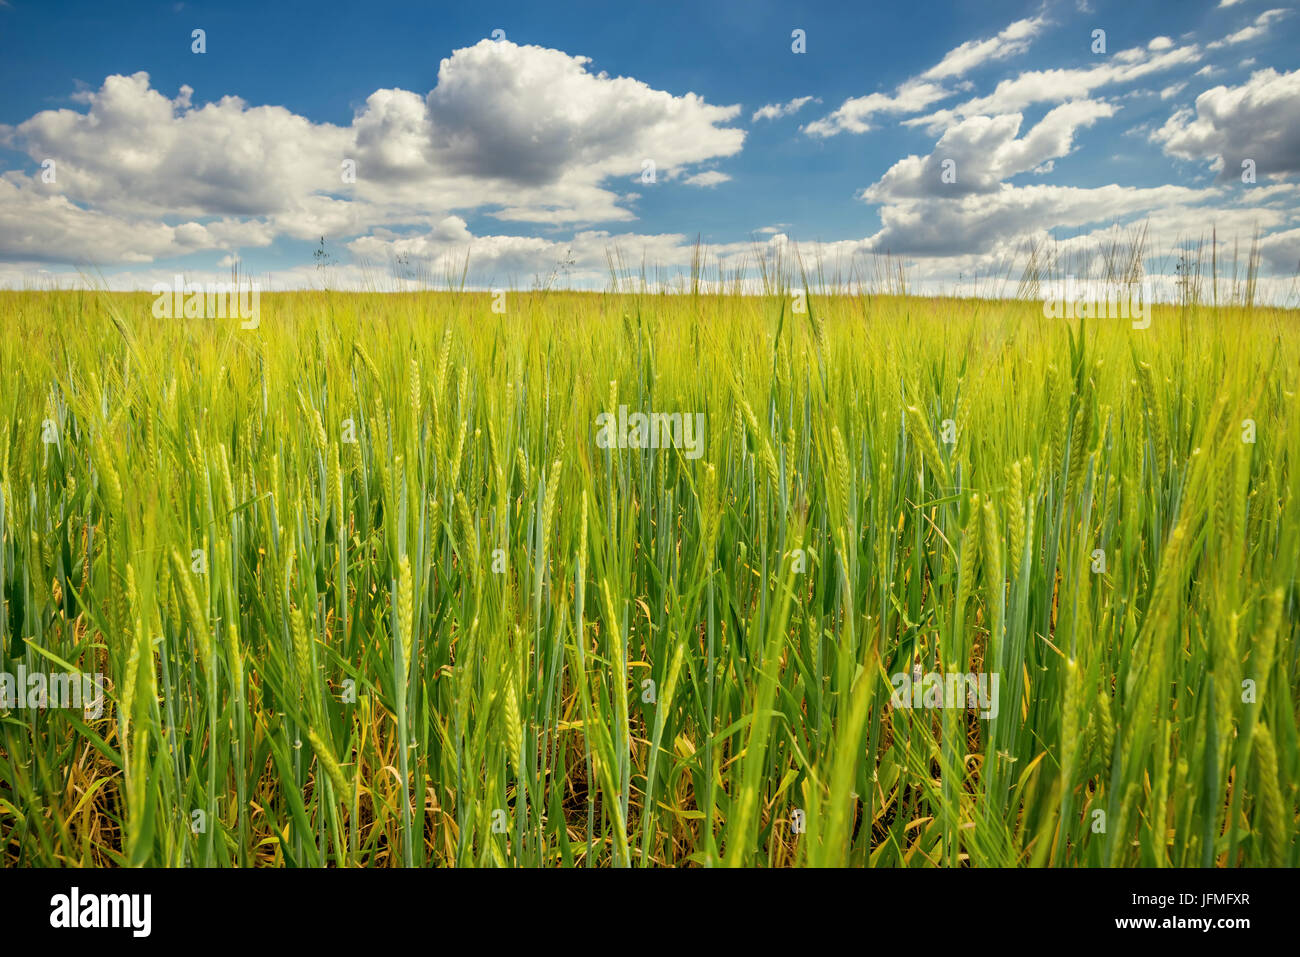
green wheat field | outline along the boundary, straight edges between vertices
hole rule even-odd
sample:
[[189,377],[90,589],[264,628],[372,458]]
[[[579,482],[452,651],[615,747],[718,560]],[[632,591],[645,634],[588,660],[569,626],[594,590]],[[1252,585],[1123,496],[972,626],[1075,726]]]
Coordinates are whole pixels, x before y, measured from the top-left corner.
[[[1295,866],[1297,862],[1297,573],[1300,562],[1300,316],[1277,307],[1157,306],[1148,329],[1121,319],[1045,319],[1041,302],[841,294],[811,297],[799,312],[788,295],[510,292],[500,313],[487,292],[264,294],[257,329],[220,319],[154,319],[148,294],[0,292],[0,669],[103,675],[103,709],[0,708],[0,858],[6,866],[819,866],[936,867]],[[596,417],[619,410],[702,416],[699,448],[602,447]],[[900,706],[896,675],[996,675],[995,708]]]

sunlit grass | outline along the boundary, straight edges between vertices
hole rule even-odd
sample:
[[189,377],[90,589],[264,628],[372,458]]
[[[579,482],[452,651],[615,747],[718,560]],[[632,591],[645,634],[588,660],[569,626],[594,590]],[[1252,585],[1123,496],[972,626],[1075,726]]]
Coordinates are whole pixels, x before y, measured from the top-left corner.
[[[801,314],[787,297],[509,293],[501,315],[486,294],[264,294],[261,324],[152,318],[149,297],[82,293],[0,293],[0,640],[6,672],[74,666],[107,675],[110,703],[98,720],[67,710],[12,709],[0,715],[0,850],[7,865],[623,865],[1124,866],[1297,864],[1296,576],[1300,553],[1298,315],[1274,309],[1160,307],[1146,330],[1121,320],[1048,321],[1034,302],[815,295]],[[703,453],[597,447],[595,417],[618,408],[704,414]],[[996,673],[998,714],[891,707],[895,673]]]

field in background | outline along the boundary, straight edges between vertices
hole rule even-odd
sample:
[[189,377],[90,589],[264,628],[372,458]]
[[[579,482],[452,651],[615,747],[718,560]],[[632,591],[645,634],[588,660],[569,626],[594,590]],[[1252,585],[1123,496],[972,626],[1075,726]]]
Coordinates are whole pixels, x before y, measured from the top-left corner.
[[[488,294],[265,294],[256,330],[228,320],[154,319],[149,295],[0,292],[0,671],[103,673],[108,700],[99,718],[63,707],[0,709],[0,859],[7,865],[813,865],[938,866],[1297,865],[1297,566],[1300,562],[1300,336],[1294,311],[1158,306],[1148,329],[1117,319],[1045,320],[1040,302],[814,295],[799,314],[788,297],[507,293],[501,314]],[[597,415],[628,411],[703,414],[702,451],[600,447]],[[997,711],[898,706],[895,675],[997,675]]]

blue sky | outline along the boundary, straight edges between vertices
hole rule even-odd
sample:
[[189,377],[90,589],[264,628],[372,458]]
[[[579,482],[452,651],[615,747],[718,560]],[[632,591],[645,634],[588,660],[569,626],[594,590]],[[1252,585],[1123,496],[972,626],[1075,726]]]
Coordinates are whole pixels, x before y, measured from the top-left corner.
[[[697,234],[725,267],[751,267],[755,252],[791,241],[865,273],[885,253],[902,258],[916,278],[945,289],[964,277],[997,271],[1036,238],[1083,257],[1111,233],[1145,224],[1156,270],[1173,248],[1215,225],[1224,243],[1260,232],[1265,270],[1286,284],[1300,262],[1300,15],[1277,0],[898,4],[742,2],[638,5],[485,3],[447,11],[409,3],[44,3],[0,0],[0,286],[67,281],[89,266],[118,286],[146,286],[159,277],[227,271],[231,260],[281,286],[360,282],[363,275],[440,275],[468,251],[476,284],[527,284],[566,260],[562,281],[583,286],[605,282],[605,249],[616,244],[629,260],[683,269]],[[320,271],[311,255],[323,233],[336,265]],[[356,183],[344,183],[337,171],[344,160],[356,163]],[[1255,163],[1255,183],[1240,182],[1243,158]],[[805,31],[806,53],[792,52],[794,29]],[[194,29],[203,29],[206,53],[192,52]],[[943,160],[955,162],[955,182],[942,181]],[[655,160],[655,182],[642,181],[645,159]],[[1093,51],[1095,29],[1105,30],[1105,52]],[[45,159],[55,163],[52,183],[41,176]]]

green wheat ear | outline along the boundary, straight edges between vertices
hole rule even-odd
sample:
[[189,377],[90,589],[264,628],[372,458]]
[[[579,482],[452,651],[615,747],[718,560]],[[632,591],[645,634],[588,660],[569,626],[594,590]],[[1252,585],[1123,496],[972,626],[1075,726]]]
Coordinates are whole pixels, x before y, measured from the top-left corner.
[[1288,858],[1288,849],[1291,839],[1286,823],[1289,813],[1285,810],[1279,778],[1278,758],[1271,733],[1266,724],[1260,723],[1255,726],[1252,740],[1255,759],[1257,798],[1259,803],[1258,816],[1269,865],[1275,867],[1283,866]]
[[346,777],[342,769],[333,753],[325,742],[315,730],[307,729],[307,736],[311,747],[334,788],[336,800],[346,800],[351,790]]
[[401,633],[402,652],[403,656],[402,663],[404,668],[408,673],[412,660],[414,625],[414,585],[409,557],[403,554],[399,561],[397,601],[398,621]]
[[1008,525],[1008,542],[1010,551],[1011,573],[1014,578],[1019,576],[1025,541],[1023,466],[1021,460],[1012,463],[1008,469],[1008,489],[1006,495],[1006,509]]

